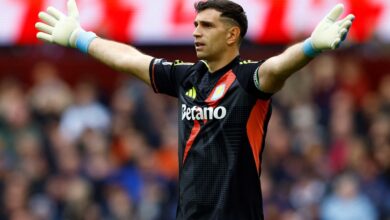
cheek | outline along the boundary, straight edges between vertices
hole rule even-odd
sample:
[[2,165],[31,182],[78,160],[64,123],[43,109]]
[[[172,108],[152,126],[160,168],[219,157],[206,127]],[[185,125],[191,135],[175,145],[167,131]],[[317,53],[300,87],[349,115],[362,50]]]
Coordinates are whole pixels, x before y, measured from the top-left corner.
[[218,38],[217,38],[213,40],[211,44],[211,49],[214,51],[219,51],[223,50],[225,44],[224,41],[225,43],[224,39]]
[[215,47],[219,47],[222,43],[224,40],[223,36],[219,35],[215,35],[211,37],[210,40],[211,45]]

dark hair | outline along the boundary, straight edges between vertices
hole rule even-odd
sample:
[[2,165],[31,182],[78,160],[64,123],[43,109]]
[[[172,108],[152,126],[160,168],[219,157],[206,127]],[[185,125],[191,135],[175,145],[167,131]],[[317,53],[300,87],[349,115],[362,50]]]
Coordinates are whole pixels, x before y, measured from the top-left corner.
[[248,23],[247,18],[245,12],[242,7],[238,4],[229,0],[208,0],[204,1],[200,1],[194,4],[194,7],[197,13],[207,9],[214,9],[220,12],[221,12],[221,17],[224,17],[232,19],[233,21],[237,23],[240,29],[240,38],[244,38],[248,28]]

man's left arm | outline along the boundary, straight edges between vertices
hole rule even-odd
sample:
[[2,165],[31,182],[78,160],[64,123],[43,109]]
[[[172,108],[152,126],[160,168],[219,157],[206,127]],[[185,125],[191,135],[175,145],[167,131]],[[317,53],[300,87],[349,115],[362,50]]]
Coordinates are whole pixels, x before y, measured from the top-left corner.
[[338,19],[343,12],[344,8],[342,4],[337,4],[317,26],[311,35],[311,37],[301,43],[296,44],[290,47],[279,55],[270,58],[262,64],[256,74],[259,80],[259,89],[264,92],[270,93],[274,93],[280,90],[287,78],[310,62],[315,56],[326,50],[333,50],[339,47],[346,37],[350,27],[354,19],[354,15],[350,14],[343,19],[339,20]]

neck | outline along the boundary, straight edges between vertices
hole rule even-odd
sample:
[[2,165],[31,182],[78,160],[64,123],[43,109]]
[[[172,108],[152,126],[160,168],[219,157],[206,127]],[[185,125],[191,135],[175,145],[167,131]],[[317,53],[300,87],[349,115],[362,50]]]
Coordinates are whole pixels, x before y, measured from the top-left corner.
[[225,56],[223,56],[217,59],[213,60],[206,60],[207,66],[208,64],[209,72],[212,73],[213,73],[218,70],[222,68],[228,64],[235,58],[239,55],[239,53],[238,51],[234,53],[226,53]]

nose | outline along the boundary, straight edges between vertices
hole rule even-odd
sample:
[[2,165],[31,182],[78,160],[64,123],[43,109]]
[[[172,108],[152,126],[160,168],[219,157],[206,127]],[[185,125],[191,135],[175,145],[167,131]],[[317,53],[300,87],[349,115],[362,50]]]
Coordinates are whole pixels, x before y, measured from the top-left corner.
[[198,37],[202,36],[201,35],[200,31],[199,31],[198,27],[195,27],[195,28],[192,34],[195,38]]

